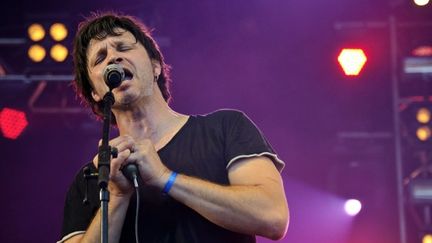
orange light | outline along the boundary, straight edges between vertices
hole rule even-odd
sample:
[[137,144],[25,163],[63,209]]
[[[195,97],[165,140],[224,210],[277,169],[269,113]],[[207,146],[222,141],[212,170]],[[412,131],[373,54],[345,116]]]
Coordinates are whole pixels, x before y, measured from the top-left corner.
[[67,48],[64,46],[60,44],[56,44],[51,48],[50,52],[50,56],[57,62],[62,62],[67,58],[68,52]]
[[358,76],[365,64],[367,60],[367,58],[363,50],[361,49],[343,49],[340,53],[338,57],[338,61],[342,68],[346,76]]
[[45,36],[45,31],[42,25],[37,23],[33,23],[35,24],[30,25],[27,30],[29,38],[33,41],[38,41],[42,40]]
[[431,131],[429,127],[425,126],[422,126],[418,128],[416,132],[417,137],[420,141],[424,142],[428,140],[431,136]]
[[35,44],[30,47],[28,51],[28,55],[31,60],[35,62],[40,62],[44,59],[46,55],[46,51],[45,50],[41,45]]
[[418,122],[421,123],[425,124],[429,122],[431,118],[431,112],[426,108],[420,108],[417,112],[416,117]]
[[422,243],[432,243],[432,236],[431,234],[427,234],[425,235],[424,235],[422,239]]
[[65,25],[61,23],[54,23],[50,28],[50,34],[53,40],[57,41],[61,41],[65,39],[67,37],[68,33],[68,31]]

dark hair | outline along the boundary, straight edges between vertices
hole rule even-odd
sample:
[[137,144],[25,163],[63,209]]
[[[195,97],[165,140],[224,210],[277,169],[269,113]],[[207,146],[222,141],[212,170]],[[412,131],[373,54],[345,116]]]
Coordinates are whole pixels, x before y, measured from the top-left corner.
[[[145,48],[150,58],[158,61],[161,65],[161,73],[157,81],[160,90],[166,102],[169,103],[171,99],[170,89],[169,91],[170,78],[169,73],[170,67],[164,62],[164,58],[159,47],[151,35],[150,31],[142,22],[131,16],[123,15],[110,12],[106,13],[94,13],[79,24],[77,33],[74,39],[73,46],[74,69],[75,75],[74,86],[77,93],[85,103],[86,105],[90,106],[96,115],[101,116],[103,111],[102,102],[96,102],[92,96],[92,89],[88,72],[87,64],[87,49],[92,39],[102,40],[108,36],[117,36],[121,34],[114,29],[120,28],[130,32]],[[113,124],[116,123],[113,115]]]

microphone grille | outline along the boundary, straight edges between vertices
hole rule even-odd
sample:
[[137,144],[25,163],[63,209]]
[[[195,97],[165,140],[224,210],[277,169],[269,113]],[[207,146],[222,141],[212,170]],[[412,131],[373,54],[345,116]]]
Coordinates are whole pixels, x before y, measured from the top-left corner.
[[117,64],[111,64],[107,66],[106,66],[103,72],[104,78],[104,80],[111,90],[119,86],[124,79],[125,77],[125,73],[121,65]]

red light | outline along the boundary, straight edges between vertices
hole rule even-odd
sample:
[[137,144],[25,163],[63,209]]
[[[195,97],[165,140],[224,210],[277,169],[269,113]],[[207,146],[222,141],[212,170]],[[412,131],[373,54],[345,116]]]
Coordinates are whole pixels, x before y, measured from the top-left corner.
[[28,124],[27,117],[26,119],[26,115],[24,112],[8,108],[4,108],[0,114],[0,127],[4,137],[11,139],[16,139],[18,136],[22,135],[21,134]]
[[424,57],[432,56],[432,46],[420,46],[416,48],[412,51],[413,56]]
[[367,58],[363,50],[361,49],[343,49],[340,53],[338,57],[338,61],[342,68],[346,76],[358,76],[365,64],[367,60]]

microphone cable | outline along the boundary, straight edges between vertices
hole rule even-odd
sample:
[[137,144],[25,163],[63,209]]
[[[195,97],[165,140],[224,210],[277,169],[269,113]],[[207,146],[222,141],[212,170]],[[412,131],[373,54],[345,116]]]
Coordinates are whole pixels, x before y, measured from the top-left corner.
[[133,182],[136,193],[136,204],[135,221],[135,233],[136,243],[139,243],[139,234],[138,230],[139,214],[140,196],[138,183],[136,173],[133,177]]
[[139,189],[139,185],[138,181],[139,173],[137,166],[135,163],[130,163],[126,165],[121,167],[120,169],[127,179],[132,183],[136,193],[136,201],[135,222],[135,239],[136,243],[139,243],[139,234],[138,230],[139,214],[140,196]]

